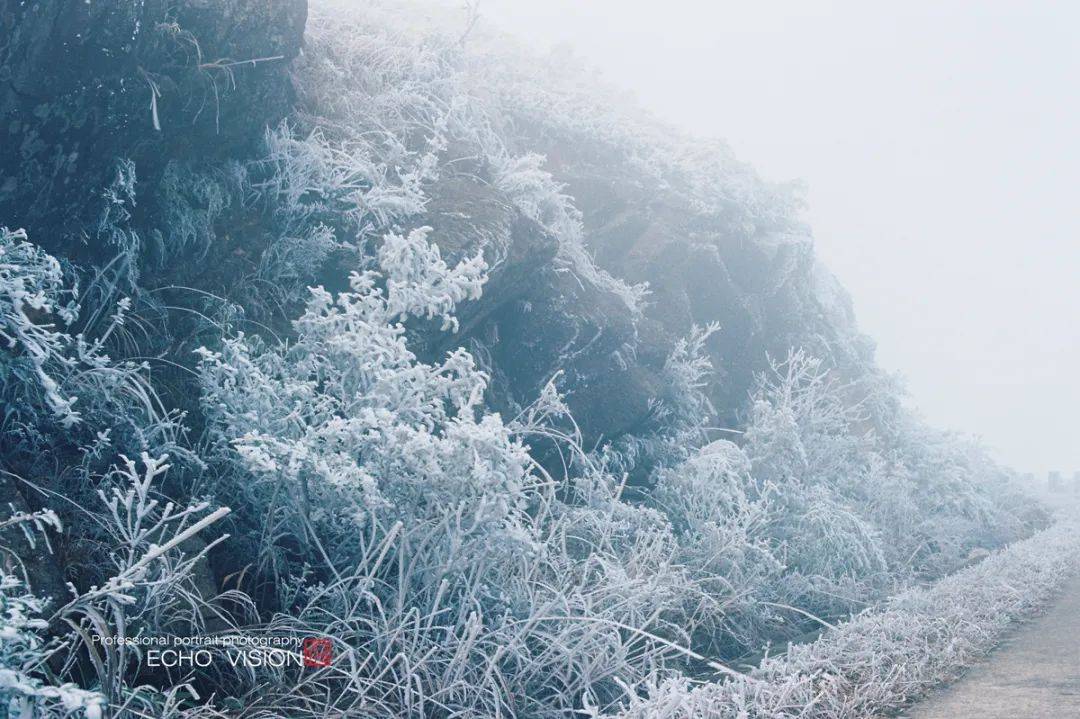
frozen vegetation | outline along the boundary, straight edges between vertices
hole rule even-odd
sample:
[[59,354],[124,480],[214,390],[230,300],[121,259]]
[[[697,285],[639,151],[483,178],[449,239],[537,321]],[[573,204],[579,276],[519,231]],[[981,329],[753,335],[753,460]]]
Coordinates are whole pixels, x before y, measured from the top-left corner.
[[[677,136],[553,59],[525,58],[456,13],[312,4],[301,54],[251,27],[237,50],[213,32],[216,14],[141,8],[99,9],[80,20],[101,43],[116,29],[145,63],[131,81],[130,142],[93,161],[61,153],[79,181],[21,201],[18,192],[46,186],[37,144],[0,154],[0,294],[0,487],[5,513],[0,578],[0,694],[10,717],[862,717],[903,704],[989,648],[1006,625],[1038,608],[1075,566],[1080,539],[1074,526],[1053,526],[974,442],[929,428],[905,407],[897,383],[874,366],[872,345],[855,330],[847,297],[817,262],[792,189],[766,183],[720,147]],[[329,639],[331,666],[150,666],[143,649],[100,639],[231,635]],[[79,93],[42,104],[6,97],[9,131],[64,141],[89,127],[55,119],[95,99]],[[284,112],[260,106],[284,81],[291,93]],[[15,44],[41,20],[15,13]],[[297,5],[266,4],[278,29]],[[123,88],[99,114],[127,112]]]
[[765,659],[757,670],[729,681],[692,685],[682,678],[664,681],[612,715],[627,719],[737,717],[799,717],[831,719],[877,716],[902,706],[951,678],[994,645],[1010,624],[1039,610],[1066,578],[1079,570],[1080,528],[1071,523],[1055,526],[929,586],[909,589],[829,630],[814,642],[793,646],[783,656]]

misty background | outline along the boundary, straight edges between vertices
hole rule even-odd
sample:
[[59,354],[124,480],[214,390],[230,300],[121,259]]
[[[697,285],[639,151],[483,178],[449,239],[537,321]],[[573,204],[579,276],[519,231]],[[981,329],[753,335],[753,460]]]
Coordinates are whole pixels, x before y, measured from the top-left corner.
[[1080,374],[1075,371],[1080,341],[1080,292],[1074,278],[1080,255],[1075,190],[1080,179],[1080,113],[1075,80],[1080,55],[1073,38],[1080,8],[1068,3],[1003,1],[868,3],[851,0],[820,2],[626,2],[619,0],[481,0],[482,19],[543,52],[574,53],[608,82],[631,91],[646,110],[697,135],[725,138],[739,156],[770,180],[802,179],[818,251],[853,296],[861,328],[877,341],[880,365],[904,376],[913,402],[933,424],[980,435],[996,456],[1021,471],[1080,470],[1075,410],[1080,400]]

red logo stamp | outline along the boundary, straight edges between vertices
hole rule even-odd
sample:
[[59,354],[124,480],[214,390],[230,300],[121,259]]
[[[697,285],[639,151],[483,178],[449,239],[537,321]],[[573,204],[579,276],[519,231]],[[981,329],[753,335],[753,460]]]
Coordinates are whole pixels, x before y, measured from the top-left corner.
[[308,637],[303,639],[302,648],[303,663],[305,667],[326,667],[331,665],[333,658],[333,648],[331,639],[323,638]]

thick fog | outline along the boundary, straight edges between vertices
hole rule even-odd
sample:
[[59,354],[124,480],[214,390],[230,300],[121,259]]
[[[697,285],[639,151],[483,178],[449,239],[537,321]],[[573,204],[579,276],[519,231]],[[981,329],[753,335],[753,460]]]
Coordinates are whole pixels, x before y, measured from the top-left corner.
[[692,132],[721,137],[770,180],[803,179],[818,250],[853,295],[861,327],[876,339],[881,365],[904,375],[913,400],[932,423],[979,434],[1000,458],[1021,470],[1080,469],[1075,408],[1080,402],[1080,375],[1074,370],[1080,346],[1077,231],[1080,225],[1074,193],[1080,179],[1080,113],[1075,80],[1080,52],[1072,40],[1080,10],[1067,2],[815,2],[628,2],[616,0],[482,0],[480,15],[540,48],[577,54],[613,83],[634,91],[643,107]]

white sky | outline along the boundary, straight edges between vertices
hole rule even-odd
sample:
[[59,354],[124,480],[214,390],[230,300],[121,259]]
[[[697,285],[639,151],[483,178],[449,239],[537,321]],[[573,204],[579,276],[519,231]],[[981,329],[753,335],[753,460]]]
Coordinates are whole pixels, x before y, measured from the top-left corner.
[[696,134],[722,137],[768,179],[803,179],[808,186],[808,220],[814,228],[819,253],[853,294],[861,328],[876,339],[880,364],[905,376],[915,403],[933,424],[979,434],[1000,458],[1021,470],[1080,469],[1077,410],[1080,400],[1080,288],[1074,278],[1080,261],[1078,204],[1074,196],[1080,181],[1080,44],[1075,42],[1080,3],[1012,0],[792,1],[479,0],[481,16],[540,49],[570,46],[609,82],[630,89],[653,113]]

